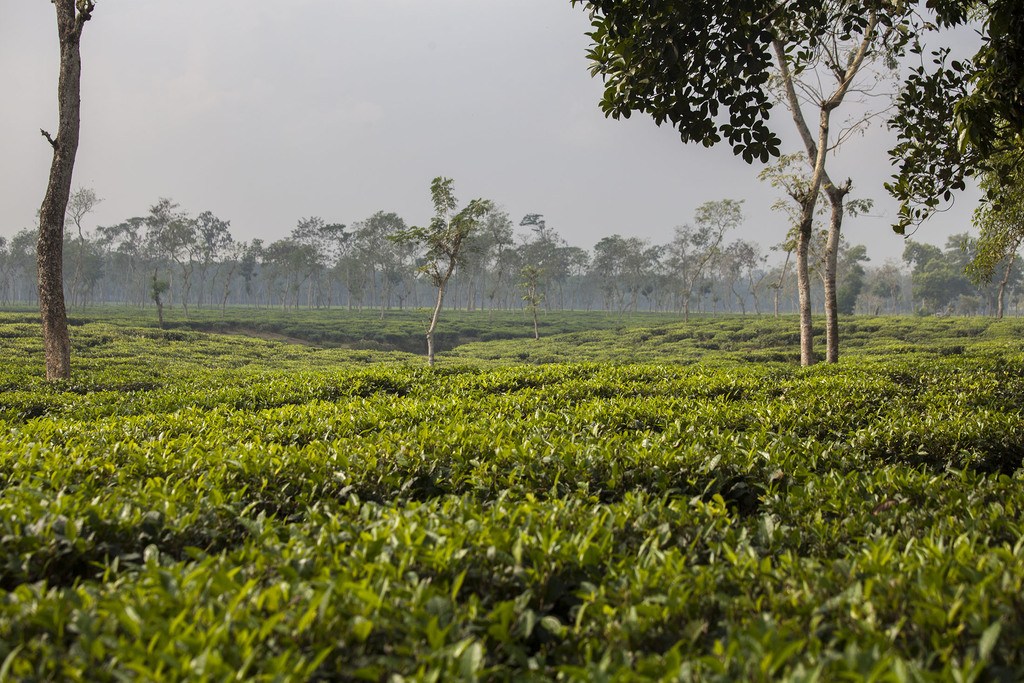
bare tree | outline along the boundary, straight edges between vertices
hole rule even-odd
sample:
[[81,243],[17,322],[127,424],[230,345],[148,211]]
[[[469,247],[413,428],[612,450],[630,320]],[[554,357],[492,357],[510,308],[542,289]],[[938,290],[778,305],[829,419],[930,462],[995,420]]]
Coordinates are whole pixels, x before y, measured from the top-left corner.
[[53,155],[47,189],[41,206],[37,248],[39,301],[45,352],[46,376],[48,380],[69,379],[71,373],[69,336],[63,285],[63,240],[66,211],[70,196],[75,159],[79,142],[81,65],[80,42],[85,22],[91,19],[94,6],[93,0],[54,0],[60,49],[58,89],[58,126],[56,138],[44,130],[40,131],[52,147]]

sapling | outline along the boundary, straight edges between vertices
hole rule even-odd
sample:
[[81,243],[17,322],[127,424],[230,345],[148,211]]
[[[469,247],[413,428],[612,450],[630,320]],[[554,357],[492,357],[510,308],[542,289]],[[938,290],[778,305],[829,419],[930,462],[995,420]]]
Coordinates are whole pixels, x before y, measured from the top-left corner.
[[447,285],[458,265],[462,248],[467,238],[481,226],[484,217],[494,208],[490,200],[474,199],[461,209],[457,210],[458,203],[454,195],[453,180],[438,176],[431,182],[431,195],[436,213],[427,227],[413,227],[398,233],[391,239],[400,243],[412,243],[425,249],[422,265],[417,269],[430,279],[437,292],[434,308],[426,334],[428,366],[433,366],[435,361],[435,350],[434,335],[438,322]]

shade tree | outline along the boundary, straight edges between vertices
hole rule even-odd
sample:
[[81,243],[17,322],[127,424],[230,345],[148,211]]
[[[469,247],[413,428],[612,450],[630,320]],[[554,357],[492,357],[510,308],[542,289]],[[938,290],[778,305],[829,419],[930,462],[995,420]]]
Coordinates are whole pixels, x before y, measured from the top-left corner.
[[196,244],[195,252],[196,256],[196,267],[199,273],[199,295],[196,302],[199,307],[203,305],[205,297],[209,294],[212,301],[212,289],[216,281],[216,271],[210,286],[210,292],[207,291],[207,278],[211,267],[215,267],[224,257],[229,255],[234,239],[230,231],[230,221],[226,221],[219,218],[210,211],[204,211],[197,216],[194,221],[194,237]]
[[[780,154],[780,138],[768,119],[773,105],[773,75],[782,83],[783,96],[804,146],[810,177],[800,196],[795,248],[801,305],[801,363],[813,364],[810,288],[807,263],[816,203],[826,184],[841,226],[842,200],[849,188],[827,178],[826,157],[837,142],[830,136],[832,115],[849,94],[866,59],[873,54],[898,55],[905,44],[909,19],[905,4],[853,3],[837,0],[774,3],[767,0],[740,0],[728,3],[707,3],[697,0],[650,3],[639,0],[573,0],[590,11],[592,44],[588,53],[592,73],[603,78],[605,87],[601,107],[609,117],[627,117],[636,110],[651,115],[657,124],[671,123],[684,142],[700,142],[707,147],[725,142],[746,161],[766,161]],[[812,78],[831,77],[834,85],[822,88],[813,102],[818,116],[812,125],[805,116],[796,80],[805,72]]]
[[92,188],[81,187],[71,193],[65,212],[65,228],[68,222],[75,228],[77,237],[75,244],[75,262],[71,284],[68,288],[72,299],[72,305],[84,303],[84,294],[82,290],[82,282],[84,277],[86,253],[88,247],[84,225],[86,217],[95,210],[96,206],[102,201]]
[[695,211],[692,223],[675,228],[674,238],[665,249],[668,267],[681,285],[682,305],[685,320],[689,319],[691,301],[698,285],[706,276],[715,260],[720,256],[726,234],[742,225],[742,201],[725,199],[702,203]]
[[410,271],[413,255],[410,247],[413,243],[406,240],[396,239],[406,234],[408,227],[403,219],[394,212],[379,211],[363,221],[356,223],[353,227],[357,261],[369,266],[369,285],[379,291],[380,319],[384,319],[385,311],[391,304],[391,297],[396,284]]

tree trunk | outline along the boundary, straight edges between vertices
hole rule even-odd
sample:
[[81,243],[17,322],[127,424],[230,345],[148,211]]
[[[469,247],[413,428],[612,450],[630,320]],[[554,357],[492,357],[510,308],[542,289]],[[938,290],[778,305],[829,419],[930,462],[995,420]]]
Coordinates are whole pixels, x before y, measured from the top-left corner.
[[809,210],[805,207],[798,233],[796,251],[800,322],[800,353],[802,366],[809,366],[815,363],[813,348],[813,336],[810,281],[808,263],[810,241],[812,233],[813,215],[813,207]]
[[435,332],[443,302],[446,280],[439,284],[436,302],[430,323],[426,333],[427,347],[427,360],[428,366],[433,366],[435,362],[434,332]]
[[836,188],[831,185],[826,185],[826,192],[831,204],[831,216],[826,245],[823,283],[824,287],[826,328],[826,363],[837,363],[839,359],[839,335],[837,289],[837,260],[844,210],[844,197],[849,188]]
[[47,188],[41,207],[37,251],[39,303],[45,352],[46,380],[69,379],[71,374],[70,345],[63,284],[63,241],[65,214],[71,191],[73,169],[79,141],[81,64],[80,41],[84,22],[91,18],[94,3],[90,0],[79,0],[77,13],[75,0],[54,0],[60,49],[58,92],[58,130],[56,138],[41,130],[54,151]]
[[[1004,316],[1005,302],[1005,291],[1007,287],[1011,273],[1012,268],[1016,255],[1016,248],[1009,255],[1003,277],[999,283],[997,305],[997,318],[1001,320]],[[1019,247],[1019,239],[1017,243]]]

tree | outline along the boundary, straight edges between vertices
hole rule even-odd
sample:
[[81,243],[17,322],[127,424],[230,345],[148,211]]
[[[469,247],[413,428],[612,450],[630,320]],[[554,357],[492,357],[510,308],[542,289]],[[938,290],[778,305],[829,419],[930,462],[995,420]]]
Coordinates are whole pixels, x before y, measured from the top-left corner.
[[322,249],[324,249],[324,257],[328,265],[327,292],[327,307],[332,308],[334,301],[334,279],[338,272],[337,266],[348,252],[352,241],[352,233],[347,231],[347,226],[339,223],[328,223],[320,227]]
[[[834,25],[817,40],[811,40],[792,68],[786,52],[787,47],[778,36],[772,40],[787,104],[804,145],[809,173],[805,191],[799,199],[801,214],[797,236],[797,273],[806,275],[806,256],[818,186],[825,194],[832,208],[823,258],[823,281],[825,300],[826,334],[826,362],[837,363],[839,358],[839,309],[837,283],[837,263],[843,220],[847,211],[853,216],[871,206],[865,199],[848,206],[847,198],[852,189],[851,178],[839,183],[833,182],[826,168],[826,155],[837,148],[844,138],[855,126],[849,128],[834,139],[830,133],[832,112],[838,108],[854,87],[854,82],[867,60],[877,57],[893,57],[886,49],[886,36],[876,32],[880,18],[877,11],[869,9],[862,35],[853,39],[844,27]],[[813,362],[813,355],[804,358],[803,347],[811,342],[810,307],[801,305],[801,334],[802,362],[806,365]],[[817,130],[812,132],[803,111],[805,105],[817,112]],[[831,76],[832,87],[822,86],[821,71]],[[797,69],[802,69],[812,75],[799,82]],[[809,290],[801,285],[800,296],[809,295]],[[806,96],[801,99],[797,86]]]
[[299,307],[301,290],[316,269],[318,256],[315,248],[308,244],[303,244],[292,238],[285,238],[274,242],[267,246],[262,254],[265,264],[271,266],[273,277],[277,276],[281,277],[280,287],[277,291],[282,308],[287,308],[289,303],[295,308]]
[[760,273],[760,279],[755,280],[755,273],[763,261],[757,244],[741,239],[737,239],[724,249],[721,268],[729,287],[729,291],[740,306],[741,313],[745,315],[747,311],[745,296],[736,290],[736,284],[745,274],[748,285],[748,292],[753,299],[755,311],[759,311],[759,306],[757,300],[757,287],[765,275]]
[[230,232],[230,221],[225,221],[219,218],[209,211],[204,211],[195,218],[194,225],[194,235],[199,268],[199,284],[200,294],[197,304],[201,307],[203,297],[206,293],[206,283],[208,272],[211,266],[225,255],[233,243],[233,238]]
[[837,292],[837,312],[846,315],[853,315],[856,303],[864,287],[866,271],[861,264],[869,260],[865,245],[849,245],[843,240],[840,244],[838,250],[838,271],[842,275]]
[[[605,94],[601,104],[606,114],[617,118],[638,110],[650,114],[659,125],[669,120],[685,142],[699,141],[707,147],[726,140],[746,162],[778,156],[780,140],[768,125],[773,69],[778,68],[787,102],[804,145],[811,176],[798,201],[802,210],[796,233],[797,271],[801,301],[801,364],[814,363],[807,263],[815,205],[823,187],[837,211],[835,227],[842,225],[842,200],[849,188],[832,183],[825,170],[825,158],[836,142],[830,138],[831,113],[842,104],[863,64],[876,45],[896,55],[905,43],[905,9],[902,5],[848,3],[843,0],[775,2],[768,0],[740,0],[728,3],[708,3],[698,0],[651,3],[640,0],[574,0],[590,9],[593,29],[590,33],[592,73],[605,79]],[[803,114],[795,80],[805,70],[817,77],[831,73],[835,86],[819,93],[817,128],[812,131]]]
[[369,218],[355,225],[354,229],[359,261],[370,266],[373,286],[380,285],[380,320],[384,319],[385,311],[390,305],[392,292],[395,285],[401,281],[408,256],[407,249],[409,242],[395,238],[406,234],[408,229],[404,220],[394,212],[378,211]]
[[726,199],[722,200],[705,202],[695,210],[693,226],[688,225],[676,228],[674,240],[667,247],[668,263],[683,285],[682,297],[683,301],[684,321],[688,321],[691,302],[696,285],[702,279],[712,263],[721,254],[721,246],[727,233],[739,227],[743,220],[742,201]]
[[58,126],[56,138],[46,131],[40,131],[52,147],[53,155],[47,188],[40,210],[37,249],[39,302],[45,352],[46,376],[48,380],[69,379],[71,372],[71,350],[64,294],[63,269],[63,244],[66,209],[70,198],[72,179],[80,132],[81,38],[85,23],[91,19],[94,6],[93,0],[52,0],[55,7],[60,51],[58,87]]
[[513,272],[509,257],[515,254],[511,248],[514,244],[512,220],[504,210],[492,210],[487,216],[479,238],[484,245],[481,249],[486,255],[484,259],[484,271],[488,270],[485,266],[490,265],[490,278],[482,288],[483,293],[488,301],[488,314],[490,318],[496,303],[496,299],[506,285]]
[[[147,219],[143,217],[133,217],[113,226],[98,226],[97,231],[101,247],[114,258],[113,270],[124,274],[125,303],[133,300],[141,306],[147,299],[145,277],[139,277],[139,266],[143,259],[145,248],[145,243],[143,234]],[[138,286],[132,296],[133,281]]]
[[879,300],[885,304],[891,313],[896,314],[899,309],[899,303],[904,287],[905,274],[895,262],[888,261],[881,266],[868,272],[866,286],[868,296],[877,298],[873,314],[878,315],[881,311],[882,305]]
[[184,212],[179,210],[179,205],[168,198],[161,198],[155,205],[151,206],[146,222],[150,247],[154,255],[168,258],[177,265],[181,273],[180,283],[181,301],[185,316],[189,316],[188,304],[191,288],[191,280],[198,248],[196,222]]
[[970,284],[964,273],[966,257],[962,249],[968,237],[964,235],[954,235],[948,239],[946,252],[933,245],[913,242],[908,242],[903,254],[903,260],[912,266],[911,279],[913,296],[918,305],[918,311],[929,313],[940,313],[953,311],[957,298],[971,293]]
[[395,235],[392,239],[398,243],[413,243],[425,249],[423,263],[418,270],[426,275],[437,290],[436,300],[430,322],[426,332],[428,365],[433,367],[435,360],[434,335],[442,308],[445,290],[452,275],[458,266],[463,246],[466,240],[481,227],[484,218],[493,208],[492,201],[481,199],[474,199],[461,209],[457,211],[458,203],[454,194],[452,179],[438,176],[432,180],[431,195],[435,213],[428,226],[408,228]]
[[253,292],[252,289],[253,282],[257,276],[258,264],[263,258],[264,247],[263,240],[257,238],[252,240],[249,244],[245,245],[240,260],[239,267],[239,271],[244,283],[244,288],[247,298],[251,304]]
[[164,303],[162,299],[163,294],[169,289],[169,281],[158,279],[158,272],[155,268],[150,283],[150,295],[157,308],[159,326],[162,330],[164,326],[164,320],[163,313]]
[[[526,237],[518,249],[522,264],[535,265],[539,269],[542,280],[540,286],[547,292],[551,292],[551,282],[558,282],[558,305],[564,309],[563,286],[569,275],[569,264],[566,251],[567,245],[556,229],[548,225],[542,214],[525,214],[519,225],[529,227],[532,234]],[[545,299],[546,304],[550,304],[550,299]]]
[[[625,262],[628,257],[627,252],[630,246],[627,240],[620,235],[616,234],[602,239],[594,246],[594,258],[591,265],[595,278],[599,284],[605,308],[609,310],[614,309],[621,311],[625,309]],[[532,273],[536,268],[525,267],[522,272],[524,283],[531,283],[539,273]],[[535,290],[534,286],[527,291]]]

